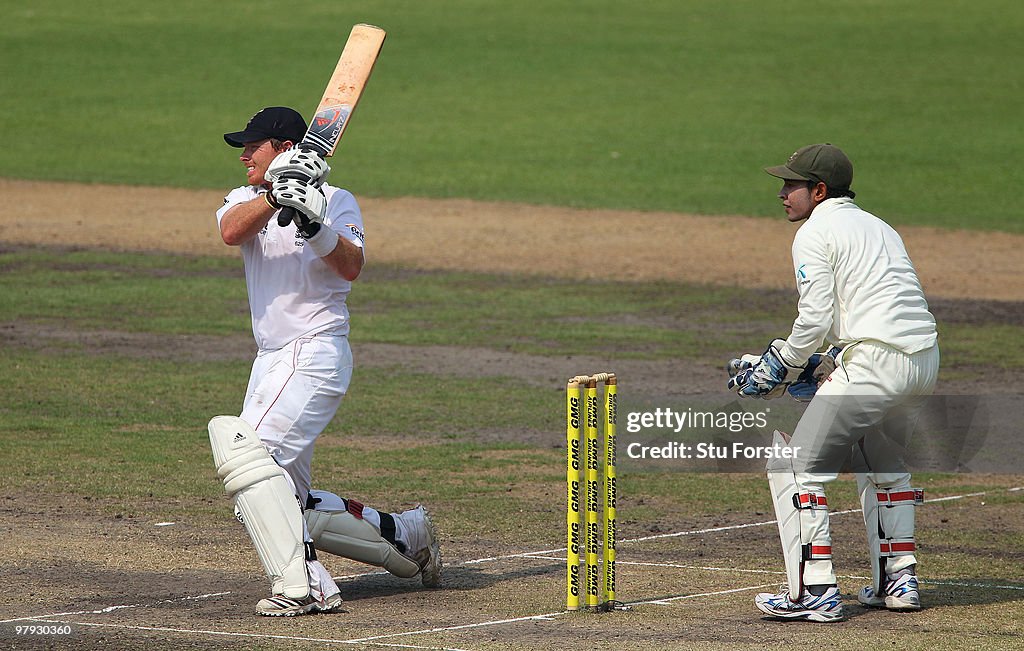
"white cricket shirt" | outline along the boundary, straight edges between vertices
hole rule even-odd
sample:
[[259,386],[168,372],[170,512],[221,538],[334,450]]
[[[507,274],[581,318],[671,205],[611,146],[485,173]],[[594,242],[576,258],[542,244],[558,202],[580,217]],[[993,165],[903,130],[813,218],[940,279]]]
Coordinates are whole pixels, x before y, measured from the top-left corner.
[[[280,228],[275,215],[256,237],[240,246],[243,259],[254,337],[260,351],[275,350],[300,337],[322,332],[345,335],[349,333],[349,316],[346,301],[352,284],[338,275],[308,247],[292,222]],[[325,184],[321,188],[328,199],[324,225],[362,249],[364,245],[362,216],[356,200],[348,191]],[[234,206],[262,195],[266,189],[256,186],[243,186],[233,190],[224,198],[224,204],[217,212],[218,228],[225,213]]]
[[792,247],[792,256],[800,298],[798,308],[799,313],[787,342],[780,352],[788,363],[801,365],[826,342],[842,346],[858,341],[873,340],[910,354],[930,348],[937,340],[935,320],[929,309],[919,279],[898,233],[882,220],[861,209],[848,197],[827,200],[818,205],[796,234]]

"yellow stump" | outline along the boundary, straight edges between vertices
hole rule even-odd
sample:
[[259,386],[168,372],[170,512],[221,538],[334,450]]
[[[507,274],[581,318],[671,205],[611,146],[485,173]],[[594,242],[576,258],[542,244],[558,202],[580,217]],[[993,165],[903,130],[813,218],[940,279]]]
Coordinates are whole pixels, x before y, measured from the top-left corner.
[[585,585],[585,606],[589,609],[598,609],[600,602],[599,553],[601,545],[600,540],[599,513],[599,483],[598,476],[600,465],[598,430],[599,411],[596,380],[592,380],[587,383],[585,391],[586,413],[585,435],[586,439],[586,459],[585,474],[586,494]]
[[567,469],[566,473],[567,489],[567,610],[577,610],[580,605],[580,568],[581,526],[580,495],[580,444],[581,392],[579,383],[570,381],[567,387]]
[[603,603],[611,607],[615,599],[616,514],[616,500],[617,496],[616,473],[616,414],[617,392],[616,380],[613,376],[606,381],[605,392],[605,407],[604,474],[605,487],[604,504],[604,513],[605,523],[603,554],[604,562]]

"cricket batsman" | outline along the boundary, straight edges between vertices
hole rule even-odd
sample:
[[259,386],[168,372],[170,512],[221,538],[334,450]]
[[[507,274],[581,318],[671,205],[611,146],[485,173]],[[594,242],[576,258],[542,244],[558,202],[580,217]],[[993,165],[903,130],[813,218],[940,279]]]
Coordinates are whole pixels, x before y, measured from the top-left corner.
[[[314,443],[335,415],[352,378],[353,359],[348,340],[349,318],[346,299],[364,264],[363,219],[353,194],[324,182],[331,169],[319,154],[296,146],[308,129],[303,117],[290,107],[268,107],[254,114],[243,130],[224,134],[225,142],[239,150],[248,183],[229,192],[216,215],[222,241],[241,250],[253,330],[258,349],[239,416],[217,416],[209,422],[209,434],[218,471],[271,582],[271,594],[256,605],[258,615],[289,616],[338,611],[343,603],[338,586],[317,557],[318,550],[381,567],[406,579],[419,575],[425,587],[438,587],[442,569],[439,545],[431,522],[423,507],[391,514],[310,486]],[[279,211],[286,206],[295,210],[294,222],[278,223]]]

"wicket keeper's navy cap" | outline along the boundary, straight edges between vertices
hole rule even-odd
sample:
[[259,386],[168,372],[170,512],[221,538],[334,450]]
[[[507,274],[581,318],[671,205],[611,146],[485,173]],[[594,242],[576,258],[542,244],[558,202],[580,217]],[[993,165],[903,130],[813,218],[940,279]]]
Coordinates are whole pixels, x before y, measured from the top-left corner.
[[293,109],[285,107],[269,107],[261,110],[252,117],[242,131],[224,134],[224,139],[229,145],[239,148],[243,147],[245,142],[251,142],[273,138],[284,141],[289,140],[295,143],[300,142],[306,133],[307,126],[302,116]]
[[784,165],[765,168],[767,174],[786,180],[799,180],[825,183],[828,188],[834,190],[849,190],[853,179],[853,165],[844,152],[830,143],[808,145],[793,153]]

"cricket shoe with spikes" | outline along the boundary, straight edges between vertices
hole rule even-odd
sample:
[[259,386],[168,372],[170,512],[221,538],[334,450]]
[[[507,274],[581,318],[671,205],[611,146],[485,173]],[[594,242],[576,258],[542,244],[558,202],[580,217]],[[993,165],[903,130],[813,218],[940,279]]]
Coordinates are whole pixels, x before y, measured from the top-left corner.
[[343,602],[341,595],[337,593],[325,599],[320,600],[311,595],[304,599],[300,600],[278,595],[260,600],[257,605],[257,615],[287,617],[311,614],[336,612],[340,610]]
[[834,622],[843,620],[843,610],[841,596],[837,586],[830,586],[820,595],[814,595],[806,591],[798,602],[791,601],[788,589],[784,587],[780,593],[760,593],[755,598],[755,604],[764,613],[781,619],[806,620],[817,622]]
[[435,529],[427,511],[423,506],[419,505],[414,509],[396,515],[396,520],[400,521],[405,533],[407,551],[407,556],[419,565],[420,569],[421,582],[425,587],[434,588],[440,587],[443,567],[440,548]]
[[862,604],[872,607],[885,608],[896,611],[912,611],[921,609],[918,580],[914,572],[901,572],[887,577],[882,594],[876,595],[872,586],[864,587],[858,596],[858,601]]

